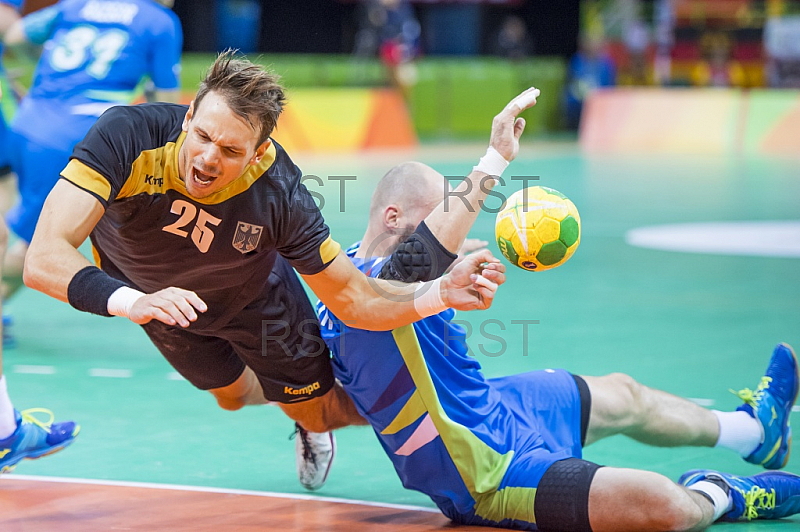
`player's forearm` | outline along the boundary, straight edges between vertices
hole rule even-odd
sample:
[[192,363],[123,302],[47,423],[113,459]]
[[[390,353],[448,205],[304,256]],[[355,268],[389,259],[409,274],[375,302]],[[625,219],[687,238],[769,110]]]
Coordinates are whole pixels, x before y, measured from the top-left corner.
[[7,4],[0,4],[0,38],[5,38],[8,31],[20,18],[19,15],[14,8]]
[[350,306],[342,314],[349,317],[341,317],[349,326],[360,329],[376,331],[392,330],[419,321],[422,317],[414,304],[415,298],[431,289],[438,290],[438,286],[431,286],[432,282],[410,284],[365,277],[367,288],[362,290],[358,299],[361,302]]
[[495,185],[495,180],[482,172],[473,171],[451,192],[447,198],[426,217],[425,223],[434,235],[445,248],[452,253],[457,253],[475,222],[489,192]]
[[91,264],[75,247],[65,240],[54,240],[46,242],[38,242],[35,237],[26,255],[23,278],[25,285],[67,303],[68,286],[76,273]]

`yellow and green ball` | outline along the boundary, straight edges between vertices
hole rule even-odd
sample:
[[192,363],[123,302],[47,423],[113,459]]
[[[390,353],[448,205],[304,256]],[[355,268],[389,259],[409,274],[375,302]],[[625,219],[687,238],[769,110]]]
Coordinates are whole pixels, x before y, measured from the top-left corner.
[[508,198],[496,218],[496,238],[499,249],[512,264],[529,271],[541,271],[551,269],[565,263],[574,253],[580,242],[580,218],[577,208],[567,197],[555,190],[545,187],[535,186],[518,191]]

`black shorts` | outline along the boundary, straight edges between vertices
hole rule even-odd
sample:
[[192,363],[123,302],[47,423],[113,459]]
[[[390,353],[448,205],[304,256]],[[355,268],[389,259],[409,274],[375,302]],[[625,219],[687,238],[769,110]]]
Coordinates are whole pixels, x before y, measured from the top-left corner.
[[246,366],[253,370],[262,386],[266,400],[282,403],[299,402],[323,395],[332,388],[334,381],[329,352],[320,335],[317,317],[302,285],[293,269],[280,256],[274,266],[262,296],[248,306],[223,327],[212,332],[188,330],[154,321],[143,326],[150,339],[174,368],[198,389],[207,390],[225,387],[235,382],[242,374]]

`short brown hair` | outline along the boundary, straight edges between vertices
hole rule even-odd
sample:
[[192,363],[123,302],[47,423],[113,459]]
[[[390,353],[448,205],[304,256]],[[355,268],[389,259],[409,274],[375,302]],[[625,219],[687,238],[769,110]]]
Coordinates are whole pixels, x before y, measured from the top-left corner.
[[255,64],[244,58],[236,58],[236,51],[231,49],[221,52],[201,83],[194,102],[195,112],[205,96],[212,91],[222,96],[232,111],[242,118],[250,125],[259,132],[258,147],[266,140],[275,128],[286,100],[283,88],[280,84],[280,77],[260,66]]

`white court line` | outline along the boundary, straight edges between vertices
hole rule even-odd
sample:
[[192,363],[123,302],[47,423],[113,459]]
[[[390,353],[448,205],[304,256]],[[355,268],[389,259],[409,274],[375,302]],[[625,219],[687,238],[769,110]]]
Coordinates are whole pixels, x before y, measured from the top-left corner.
[[318,496],[310,495],[294,494],[233,489],[180,485],[119,481],[56,477],[20,475],[14,474],[0,475],[0,483],[3,479],[59,483],[67,483],[102,486],[128,487],[150,489],[225,494],[240,495],[298,500],[304,500],[357,505],[373,507],[434,513],[439,513],[438,509],[396,504]]
[[800,412],[800,405],[797,405],[792,407],[792,412]]
[[133,376],[133,372],[131,370],[123,369],[111,369],[93,368],[89,370],[89,375],[92,377],[119,378],[129,378]]
[[16,365],[11,368],[14,373],[27,374],[52,375],[56,373],[56,369],[54,366],[40,365]]
[[167,374],[167,379],[171,381],[184,381],[186,380],[180,373],[176,372],[171,372]]
[[711,399],[699,398],[688,398],[688,400],[697,404],[700,406],[707,407],[713,406],[715,404],[715,400]]

